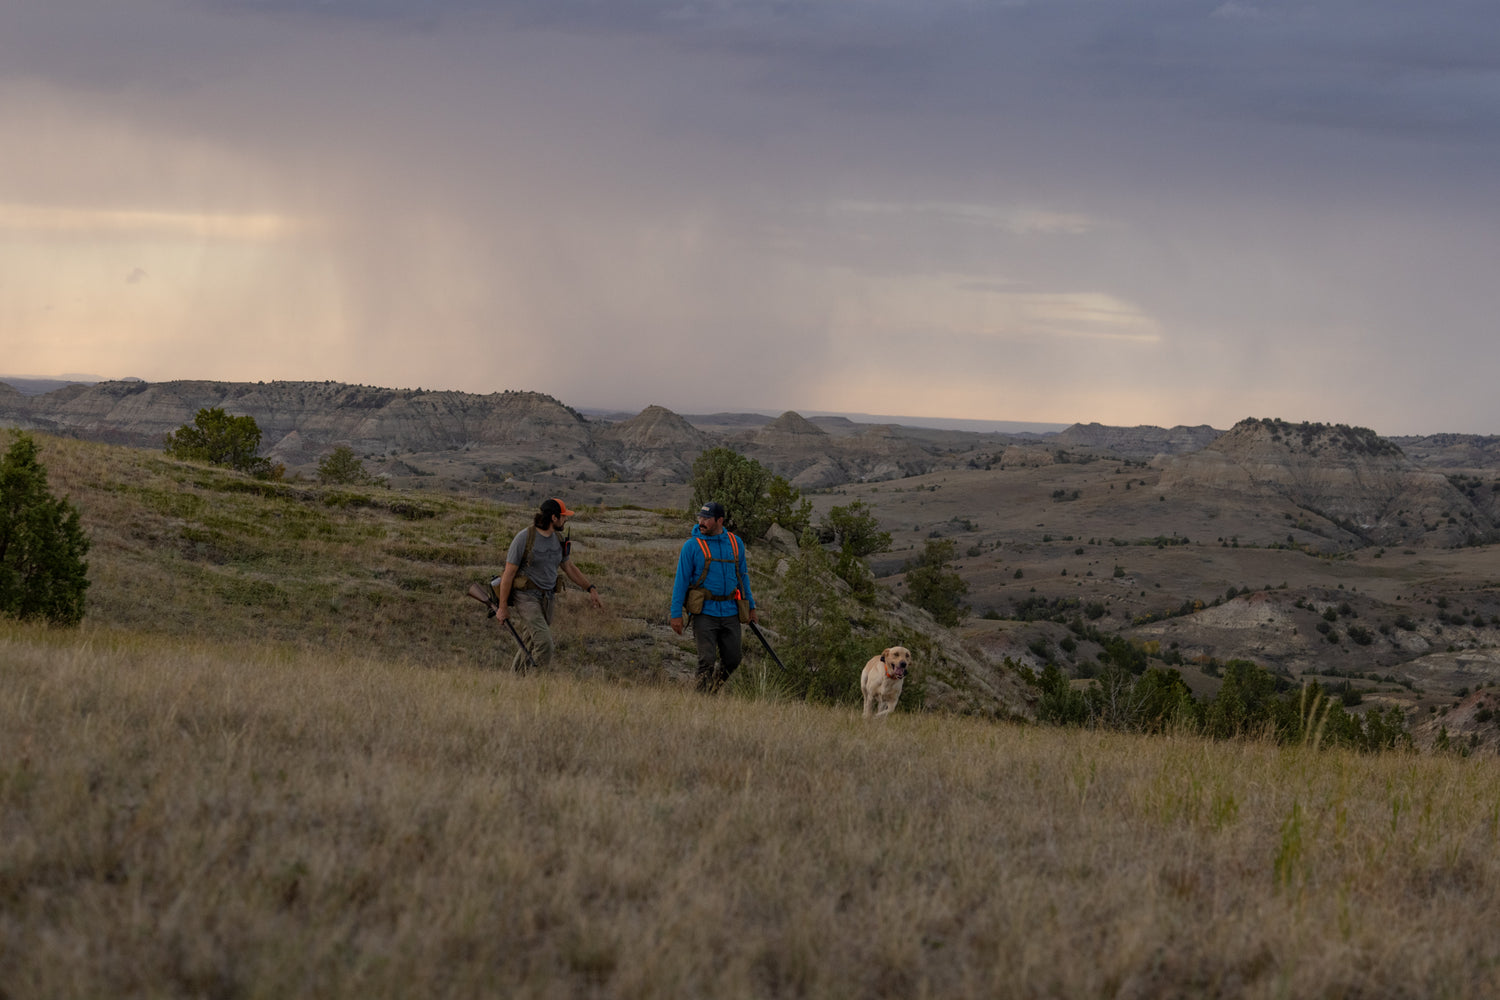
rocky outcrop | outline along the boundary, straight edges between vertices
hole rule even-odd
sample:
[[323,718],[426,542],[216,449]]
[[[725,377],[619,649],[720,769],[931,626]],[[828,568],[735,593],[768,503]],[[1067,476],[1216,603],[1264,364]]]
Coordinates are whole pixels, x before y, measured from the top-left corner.
[[[0,426],[10,426],[22,429],[29,429],[31,425],[29,420],[20,416],[25,410],[27,406],[26,396],[16,388],[4,382],[0,382]],[[8,420],[7,415],[13,413],[18,415]]]
[[789,440],[801,443],[820,442],[828,437],[828,432],[809,421],[794,411],[787,411],[773,421],[753,434],[754,440],[772,445],[783,443]]
[[426,452],[496,447],[545,452],[586,452],[593,446],[589,425],[581,416],[549,396],[528,392],[502,392],[482,396],[448,391],[396,390],[328,382],[233,383],[198,381],[151,383],[133,381],[78,385],[30,398],[0,397],[0,418],[58,434],[142,447],[159,447],[165,435],[193,421],[200,408],[221,408],[232,415],[253,417],[262,433],[262,454],[293,466],[313,461],[339,444],[363,453]]
[[703,451],[715,445],[714,439],[672,411],[653,404],[631,419],[595,428],[594,437],[602,461],[623,479],[662,482],[685,482],[690,477],[693,460]]
[[150,447],[159,446],[165,435],[193,419],[197,409],[186,396],[194,395],[193,388],[215,383],[167,383],[154,387],[147,382],[102,382],[94,386],[74,385],[25,399],[20,406],[8,405],[0,418],[28,421],[31,427],[55,433],[111,443]]
[[1166,461],[1159,487],[1164,491],[1195,491],[1234,495],[1237,500],[1258,496],[1284,501],[1335,524],[1367,544],[1398,544],[1424,541],[1430,544],[1459,545],[1492,531],[1496,526],[1441,474],[1421,470],[1396,445],[1365,428],[1251,419],[1242,422],[1200,451]]
[[1048,443],[1055,447],[1108,453],[1121,458],[1143,460],[1162,455],[1175,455],[1198,451],[1210,444],[1223,433],[1207,425],[1178,426],[1168,429],[1153,426],[1115,427],[1090,423],[1075,424],[1051,438]]
[[1052,438],[854,423],[842,417],[809,420],[790,410],[774,419],[720,413],[716,430],[655,405],[626,420],[588,419],[552,397],[533,392],[468,393],[384,388],[329,382],[236,383],[201,381],[152,383],[130,380],[71,385],[34,395],[0,383],[0,425],[153,449],[205,407],[254,417],[262,432],[262,455],[304,474],[337,445],[348,445],[377,471],[399,476],[405,466],[426,475],[490,482],[547,475],[581,481],[608,479],[665,484],[686,483],[696,456],[710,447],[729,446],[806,490],[916,476],[944,469],[1017,469],[1068,460],[1068,449],[1135,458],[1164,456],[1165,486],[1282,497],[1338,523],[1343,544],[1355,536],[1383,544],[1414,539],[1453,545],[1482,537],[1500,525],[1500,491],[1488,470],[1500,465],[1500,439],[1450,434],[1419,439],[1427,462],[1457,461],[1457,472],[1447,480],[1369,430],[1248,421],[1225,435],[1207,426],[1114,428],[1079,424]]
[[1450,470],[1492,470],[1500,466],[1500,435],[1437,434],[1417,437],[1407,436],[1389,438],[1416,464],[1423,467]]
[[731,444],[801,489],[817,489],[854,481],[881,481],[930,472],[941,463],[940,452],[904,434],[894,425],[871,425],[856,433],[834,435],[796,413],[788,411],[764,427],[732,440]]

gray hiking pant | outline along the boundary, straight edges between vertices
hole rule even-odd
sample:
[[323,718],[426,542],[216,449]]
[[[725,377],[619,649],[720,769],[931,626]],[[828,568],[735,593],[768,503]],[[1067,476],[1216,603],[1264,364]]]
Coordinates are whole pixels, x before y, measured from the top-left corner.
[[[555,605],[555,593],[530,589],[514,593],[510,619],[531,653],[538,667],[546,667],[553,657],[554,644],[551,622]],[[511,662],[512,672],[524,672],[528,666],[525,652],[518,648]]]

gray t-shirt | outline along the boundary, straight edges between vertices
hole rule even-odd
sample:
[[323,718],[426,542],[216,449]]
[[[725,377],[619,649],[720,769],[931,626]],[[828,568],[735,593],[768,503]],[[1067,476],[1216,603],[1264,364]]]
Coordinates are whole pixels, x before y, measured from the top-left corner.
[[506,556],[506,562],[518,564],[520,573],[525,575],[533,585],[545,590],[555,589],[558,573],[563,558],[561,539],[555,530],[549,537],[537,530],[529,561],[524,561],[528,533],[530,528],[520,532],[511,543]]

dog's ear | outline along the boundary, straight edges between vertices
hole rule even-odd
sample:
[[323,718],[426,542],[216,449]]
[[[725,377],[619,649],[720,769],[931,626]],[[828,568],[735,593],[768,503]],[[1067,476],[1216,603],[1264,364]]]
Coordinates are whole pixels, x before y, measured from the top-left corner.
[[892,651],[888,648],[882,651],[880,658],[882,663],[887,663],[887,656]]

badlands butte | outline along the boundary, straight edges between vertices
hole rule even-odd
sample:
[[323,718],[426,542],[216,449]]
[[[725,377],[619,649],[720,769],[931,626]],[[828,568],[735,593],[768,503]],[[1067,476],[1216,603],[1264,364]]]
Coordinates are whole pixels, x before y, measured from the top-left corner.
[[1073,619],[1142,644],[1204,697],[1216,691],[1219,664],[1247,658],[1296,682],[1313,678],[1344,691],[1353,711],[1399,703],[1419,744],[1431,741],[1440,727],[1494,749],[1500,739],[1500,437],[1459,434],[1385,438],[1368,429],[1249,416],[1230,429],[1076,426],[1054,433],[983,433],[782,414],[681,415],[655,405],[637,414],[585,413],[540,393],[511,391],[484,395],[339,384],[121,381],[26,392],[0,382],[0,425],[151,450],[205,406],[254,417],[263,434],[262,454],[285,466],[288,478],[312,479],[319,457],[346,444],[395,490],[444,492],[524,505],[555,494],[583,507],[687,508],[692,460],[707,447],[728,446],[787,478],[813,503],[815,520],[832,507],[863,500],[893,537],[893,549],[870,559],[880,584],[899,597],[903,564],[934,538],[952,539],[971,612],[952,638],[992,692],[1021,691],[1013,669],[1055,663],[1081,681],[1094,672],[1100,647],[1068,630]]

